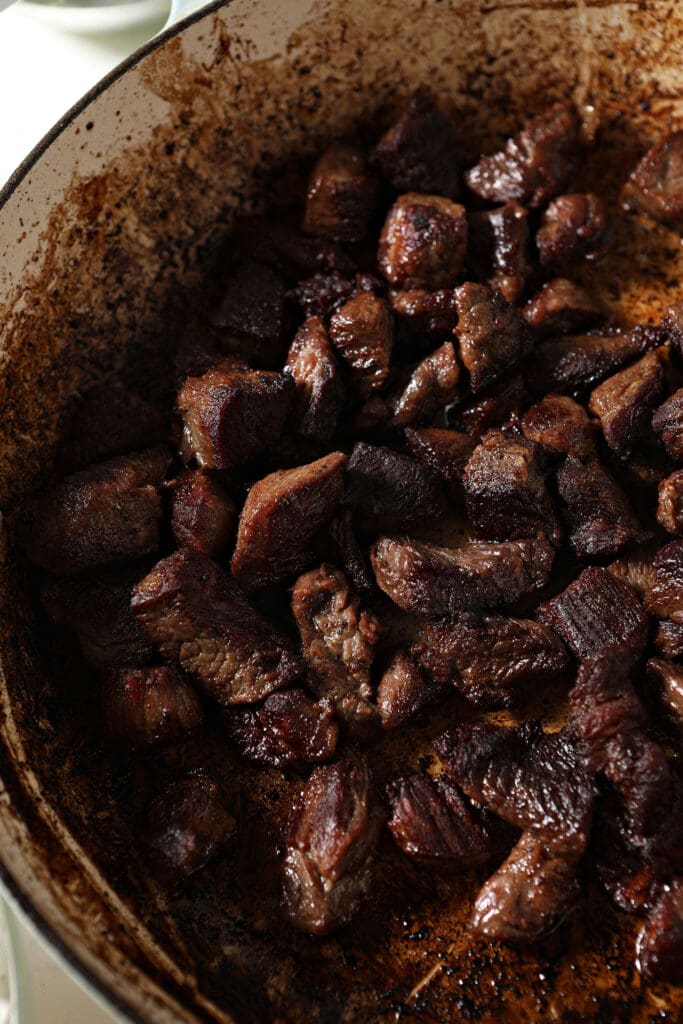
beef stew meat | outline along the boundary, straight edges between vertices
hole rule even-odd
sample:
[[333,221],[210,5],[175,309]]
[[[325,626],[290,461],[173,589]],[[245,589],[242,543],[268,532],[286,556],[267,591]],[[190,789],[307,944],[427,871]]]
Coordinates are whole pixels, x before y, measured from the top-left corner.
[[[207,311],[180,325],[167,354],[176,407],[166,396],[167,379],[146,382],[154,405],[111,376],[68,408],[56,475],[16,518],[49,623],[42,619],[50,656],[63,653],[71,674],[78,644],[87,667],[64,697],[84,694],[87,764],[96,745],[122,784],[122,822],[139,838],[152,875],[171,890],[234,847],[234,862],[207,868],[200,883],[171,899],[202,900],[227,879],[238,894],[234,920],[267,936],[281,887],[281,928],[306,932],[292,950],[320,959],[317,938],[367,913],[373,937],[389,935],[401,910],[396,888],[404,884],[412,920],[436,891],[428,873],[458,873],[454,898],[466,900],[471,868],[479,874],[470,930],[486,940],[533,944],[572,913],[583,892],[641,917],[636,961],[645,980],[681,982],[683,844],[683,392],[683,305],[672,305],[650,323],[627,323],[618,296],[625,268],[606,250],[632,226],[645,246],[667,236],[616,212],[611,225],[583,154],[587,125],[573,103],[559,103],[527,122],[498,152],[481,157],[462,178],[461,137],[445,106],[420,89],[371,149],[367,125],[328,146],[313,166],[306,194],[280,214],[237,216],[221,270],[206,280]],[[623,202],[677,229],[683,225],[682,131],[655,144],[624,187]],[[587,265],[605,254],[600,298],[585,289]],[[223,788],[246,797],[239,812]],[[578,282],[558,275],[575,265]]]

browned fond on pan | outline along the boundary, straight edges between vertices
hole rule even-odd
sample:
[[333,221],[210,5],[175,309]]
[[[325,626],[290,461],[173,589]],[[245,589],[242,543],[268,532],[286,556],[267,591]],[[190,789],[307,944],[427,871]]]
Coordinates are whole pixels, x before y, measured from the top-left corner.
[[[300,185],[306,158],[333,134],[375,134],[414,86],[423,83],[451,98],[469,158],[494,144],[528,112],[571,93],[600,107],[604,125],[600,152],[584,169],[585,185],[598,183],[613,207],[624,172],[657,134],[679,124],[683,19],[673,3],[520,2],[293,2],[275,7],[237,0],[167,43],[64,131],[62,160],[82,146],[86,170],[75,175],[46,221],[38,192],[56,187],[55,148],[26,175],[0,214],[1,423],[0,492],[8,539],[0,580],[0,651],[4,676],[0,730],[0,775],[13,804],[0,803],[0,860],[67,944],[118,998],[152,1021],[170,1020],[174,1011],[189,1020],[310,1021],[678,1021],[683,1014],[682,991],[643,984],[633,966],[634,921],[614,915],[594,892],[568,926],[534,950],[518,950],[471,940],[465,927],[477,878],[416,866],[383,843],[376,893],[366,913],[337,935],[324,940],[295,935],[278,917],[277,844],[280,827],[298,780],[237,763],[219,735],[203,747],[152,758],[145,767],[110,766],[98,747],[92,685],[71,648],[48,632],[31,610],[32,577],[14,551],[14,519],[25,492],[49,467],[62,412],[72,394],[121,364],[137,387],[162,395],[168,385],[169,350],[202,289],[202,276],[219,260],[233,208],[278,201]],[[200,759],[221,775],[245,823],[235,857],[206,870],[171,900],[150,889],[135,853],[134,824],[146,791],[171,770]],[[584,273],[626,322],[651,317],[681,293],[682,252],[677,235],[635,218],[619,219],[621,245],[599,270],[589,266]],[[455,696],[429,730],[406,732],[372,757],[378,781],[418,764],[431,731],[464,713]],[[145,141],[138,141],[129,103],[139,93],[143,119],[160,121]]]

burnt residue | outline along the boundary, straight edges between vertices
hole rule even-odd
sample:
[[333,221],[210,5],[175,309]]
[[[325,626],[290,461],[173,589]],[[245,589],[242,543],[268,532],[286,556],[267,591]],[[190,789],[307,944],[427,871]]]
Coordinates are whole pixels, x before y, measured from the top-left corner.
[[[458,118],[465,164],[493,148],[530,112],[569,94],[600,109],[602,145],[582,173],[577,189],[600,184],[617,227],[619,244],[598,270],[585,266],[585,282],[626,322],[651,319],[682,293],[683,261],[678,235],[635,215],[621,216],[618,194],[625,172],[659,134],[680,124],[679,72],[683,23],[673,3],[475,3],[446,0],[310,3],[301,25],[287,6],[234,1],[148,54],[117,101],[116,132],[132,134],[135,96],[150,95],[166,104],[166,115],[148,134],[87,178],[77,173],[48,216],[27,181],[17,185],[25,221],[45,220],[41,243],[16,283],[2,295],[0,500],[11,545],[0,574],[0,638],[6,713],[0,725],[0,772],[9,800],[0,807],[3,858],[23,881],[19,859],[32,866],[51,900],[35,899],[59,934],[117,999],[149,1021],[330,1022],[490,1022],[678,1020],[683,1012],[682,992],[643,983],[632,966],[636,922],[615,912],[593,891],[568,926],[529,951],[472,940],[465,926],[482,872],[460,874],[421,867],[400,856],[387,835],[380,850],[376,891],[366,914],[337,934],[322,940],[292,933],[279,914],[279,853],[284,819],[302,781],[296,773],[244,767],[216,725],[203,744],[171,749],[134,766],[112,758],[99,741],[92,681],[74,650],[36,612],[30,572],[12,548],[14,514],[37,479],[48,473],[65,411],[73,397],[114,369],[162,405],[172,390],[171,352],[220,274],[233,211],[284,205],[302,187],[312,156],[335,135],[363,144],[388,124],[408,93],[421,83],[441,94]],[[151,887],[135,840],[146,797],[174,773],[200,762],[221,780],[242,823],[237,854],[200,872],[180,891],[166,895]],[[369,757],[378,783],[428,763],[429,736],[465,713],[456,694],[433,721],[395,736]],[[97,101],[65,130],[75,150],[98,134]],[[102,873],[84,872],[59,826],[60,820]],[[39,161],[29,176],[49,192],[50,169]],[[123,916],[103,884],[107,881],[130,916]],[[30,788],[27,767],[35,773],[40,797]]]

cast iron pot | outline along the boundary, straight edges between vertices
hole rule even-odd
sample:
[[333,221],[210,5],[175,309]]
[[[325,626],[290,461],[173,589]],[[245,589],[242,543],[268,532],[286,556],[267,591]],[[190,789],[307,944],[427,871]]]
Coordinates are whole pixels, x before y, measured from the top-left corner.
[[[26,496],[50,470],[67,408],[84,389],[116,370],[153,396],[169,386],[170,351],[183,322],[202,302],[202,280],[220,262],[234,212],[281,203],[303,185],[307,160],[331,138],[381,129],[418,84],[449,97],[459,121],[466,158],[494,145],[528,113],[566,95],[599,107],[603,122],[601,161],[584,184],[597,185],[613,202],[628,168],[659,133],[681,125],[683,15],[669,2],[393,0],[285,0],[275,3],[236,0],[215,5],[155,40],[91,92],[41,143],[0,195],[0,505],[3,509],[0,576],[0,871],[7,891],[59,953],[124,1017],[157,1024],[175,1021],[628,1021],[681,1020],[683,992],[642,982],[633,965],[636,921],[612,914],[592,893],[567,927],[531,952],[473,942],[464,927],[477,878],[436,873],[381,857],[377,891],[365,916],[325,941],[296,935],[278,921],[277,894],[257,840],[249,886],[261,897],[247,911],[229,885],[230,863],[203,873],[183,892],[167,897],[150,887],[138,858],[126,808],[136,788],[103,758],[89,731],[78,665],[47,634],[34,606],[33,579],[14,538]],[[679,236],[633,218],[621,232],[621,255],[610,258],[590,283],[630,321],[644,319],[679,297],[682,264]],[[255,794],[278,801],[278,779],[249,783],[234,766],[234,785],[247,801]],[[405,763],[417,753],[398,745],[392,756]]]

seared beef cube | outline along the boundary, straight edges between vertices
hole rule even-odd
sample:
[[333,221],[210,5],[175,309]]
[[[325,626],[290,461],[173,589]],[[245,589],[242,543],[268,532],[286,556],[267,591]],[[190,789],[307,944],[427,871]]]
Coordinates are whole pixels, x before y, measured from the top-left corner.
[[284,687],[301,675],[303,666],[288,640],[277,632],[263,616],[251,605],[237,585],[213,562],[200,553],[181,549],[158,563],[145,579],[134,588],[131,606],[142,630],[165,658],[178,661],[186,672],[197,679],[208,695],[224,706],[258,702],[274,690]]
[[323,274],[352,273],[355,265],[343,248],[326,238],[312,237],[283,222],[256,216],[244,216],[236,219],[233,230],[232,240],[240,250],[247,253],[255,260],[271,267],[287,278],[295,281],[318,273]]
[[517,312],[498,291],[493,291],[486,286],[469,282],[454,289],[459,320],[457,334],[461,359],[469,373],[472,392],[477,393],[495,381],[529,352],[531,342],[525,325]]
[[377,689],[377,703],[383,730],[392,731],[418,715],[433,703],[442,691],[440,684],[424,673],[410,652],[398,650],[393,655],[382,676]]
[[658,658],[651,658],[647,663],[647,673],[649,681],[653,684],[658,692],[660,702],[666,714],[679,734],[683,739],[683,666]]
[[683,356],[683,303],[677,303],[668,308],[661,318],[660,327],[666,332],[666,336],[679,356]]
[[655,905],[651,910],[646,921],[637,938],[637,967],[644,977],[674,984],[683,984],[683,878],[678,877],[665,887]]
[[672,395],[657,409],[652,418],[652,426],[671,459],[678,464],[683,463],[683,387]]
[[427,421],[455,399],[458,393],[460,370],[453,343],[449,341],[445,343],[420,362],[413,370],[406,384],[400,392],[391,402],[393,413],[391,424],[395,427],[403,427],[418,421]]
[[146,569],[138,565],[109,568],[46,583],[41,590],[42,602],[51,621],[76,631],[84,660],[97,669],[120,668],[131,666],[144,666],[153,659],[153,649],[141,632],[130,608],[132,588],[145,574]]
[[655,634],[654,643],[658,650],[667,657],[672,658],[679,658],[683,656],[683,624],[664,619],[658,622]]
[[390,312],[386,300],[370,292],[362,291],[352,296],[330,319],[330,337],[333,344],[348,366],[359,397],[366,398],[373,392],[381,388],[387,379],[393,342],[393,330]]
[[164,423],[160,412],[143,398],[130,392],[118,381],[110,380],[90,390],[70,420],[65,441],[61,451],[61,465],[70,470],[77,470],[113,456],[126,454],[131,451],[143,449],[163,440]]
[[473,802],[482,803],[513,826],[535,830],[546,838],[561,842],[565,850],[584,851],[589,835],[594,794],[592,778],[584,769],[574,739],[568,730],[545,734],[537,721],[528,721],[519,726],[510,728],[478,723],[467,723],[445,733],[435,741],[434,747],[448,774]]
[[105,675],[102,691],[103,716],[108,737],[120,749],[131,752],[142,748],[166,744],[180,739],[198,727],[202,720],[202,707],[199,697],[185,676],[174,666],[151,667],[119,670]]
[[466,183],[475,194],[491,202],[504,202],[510,199],[516,199],[533,208],[541,207],[551,198],[561,192],[572,178],[578,166],[580,149],[580,119],[574,105],[561,103],[553,106],[542,114],[528,121],[520,133],[507,141],[504,149],[492,155],[482,157],[477,165],[465,174]]
[[438,340],[450,336],[457,325],[458,317],[455,295],[452,289],[432,291],[421,289],[413,289],[393,293],[391,297],[391,308],[399,323],[405,325],[416,339],[422,340],[422,338]]
[[333,272],[329,274],[317,274],[298,283],[297,287],[290,292],[290,296],[300,308],[306,318],[315,317],[327,320],[337,308],[349,299],[356,289],[354,280],[338,272]]
[[176,546],[199,550],[210,557],[218,556],[226,550],[231,539],[237,516],[237,510],[235,504],[218,482],[207,471],[187,469],[171,485],[171,527]]
[[352,146],[336,143],[327,148],[317,162],[309,180],[303,227],[306,232],[340,241],[357,242],[365,236],[375,205],[377,190],[377,184],[368,167],[365,156]]
[[343,495],[343,472],[347,459],[342,452],[334,452],[307,465],[272,473],[253,485],[247,497],[240,516],[236,545],[230,564],[232,576],[246,589],[250,590],[272,585],[300,571],[315,558],[313,542],[316,535],[332,518]]
[[381,173],[399,193],[412,190],[456,198],[460,192],[461,166],[458,137],[453,126],[425,90],[419,90],[412,96],[400,118],[381,138],[374,152],[374,161]]
[[615,554],[628,544],[636,542],[644,536],[631,505],[625,493],[596,458],[584,462],[570,455],[558,471],[557,478],[558,491],[562,502],[562,515],[569,529],[569,541],[577,558],[585,558]]
[[370,565],[367,550],[361,547],[357,537],[352,515],[349,510],[343,510],[332,522],[330,528],[330,534],[338,549],[341,562],[355,590],[362,594],[366,595],[375,591],[375,581]]
[[610,573],[628,585],[642,600],[653,584],[655,576],[655,570],[653,564],[653,557],[658,547],[658,542],[651,542],[641,547],[627,552],[618,559],[608,565],[607,568]]
[[529,243],[528,211],[514,199],[497,209],[470,213],[468,220],[468,245],[467,260],[477,277],[485,279],[489,286],[500,291],[506,300],[514,304],[519,301],[531,271],[528,255]]
[[603,256],[611,241],[608,229],[607,211],[604,201],[594,193],[562,195],[552,201],[541,217],[541,225],[535,237],[541,266],[545,269],[553,271],[577,259],[595,260]]
[[231,712],[227,723],[230,734],[245,758],[280,769],[293,763],[324,762],[333,756],[337,744],[338,728],[333,718],[333,703],[325,700],[315,703],[299,688],[270,695],[261,707],[236,709]]
[[475,438],[481,438],[488,430],[503,426],[515,415],[519,413],[527,398],[523,377],[517,373],[510,373],[463,406],[459,406],[449,412],[449,417],[462,427]]
[[546,531],[551,541],[558,543],[560,538],[559,524],[545,483],[543,461],[538,447],[521,436],[508,435],[500,431],[489,431],[474,450],[464,470],[463,483],[467,513],[474,526],[488,539],[497,540],[520,539]]
[[347,466],[347,490],[346,499],[354,514],[355,521],[366,531],[371,533],[382,528],[397,529],[437,519],[445,512],[446,504],[440,481],[430,469],[409,456],[398,453],[387,447],[370,445],[360,442],[354,445]]
[[544,284],[540,291],[522,308],[522,315],[528,327],[538,335],[557,335],[599,327],[607,318],[607,308],[598,300],[589,295],[583,288],[569,280],[562,278],[556,278]]
[[579,577],[558,595],[540,606],[537,612],[539,619],[558,633],[577,657],[583,659],[595,657],[607,644],[620,644],[630,651],[633,664],[637,661],[646,645],[648,618],[630,587],[601,567],[591,567],[584,570]]
[[612,813],[607,812],[600,816],[595,825],[592,845],[597,877],[611,900],[620,909],[631,914],[648,906],[661,890],[661,881],[657,877],[657,871],[654,866],[646,861],[641,852],[630,845],[623,835],[618,822]]
[[660,549],[654,557],[653,562],[655,572],[653,583],[645,598],[645,606],[649,612],[662,618],[672,619],[675,624],[683,625],[683,541],[675,541]]
[[525,437],[555,454],[566,454],[582,460],[589,460],[596,455],[595,443],[596,425],[589,417],[583,407],[569,397],[555,394],[549,394],[525,413],[521,421],[521,428]]
[[315,934],[324,934],[347,923],[357,912],[362,902],[370,893],[372,884],[372,863],[382,821],[373,807],[368,769],[360,757],[347,757],[335,763],[317,767],[311,775],[302,793],[297,823],[286,851],[284,865],[284,894],[289,917],[297,928]]
[[489,938],[507,942],[533,942],[557,928],[577,904],[580,890],[578,875],[580,855],[565,849],[561,843],[549,841],[534,831],[526,831],[503,864],[481,889],[475,900],[470,926],[475,933]]
[[600,334],[571,335],[549,339],[543,342],[535,349],[528,368],[529,382],[534,392],[543,395],[549,392],[573,393],[592,386],[666,339],[666,334],[659,328],[646,325],[640,325],[624,333],[615,332]]
[[644,213],[659,221],[678,229],[682,223],[683,211],[683,131],[677,131],[665,136],[651,148],[639,162],[622,191],[622,198],[626,208]]
[[194,457],[202,468],[225,469],[242,463],[267,450],[279,440],[289,413],[295,390],[293,379],[287,374],[239,368],[226,360],[199,376],[186,379],[178,395],[177,403],[184,425],[184,453],[187,459]]
[[683,535],[683,470],[677,470],[660,483],[658,491],[657,520],[664,529],[673,534]]
[[547,583],[553,560],[553,549],[545,538],[502,543],[472,542],[457,548],[447,548],[403,538],[381,536],[371,548],[371,560],[378,585],[403,610],[433,617],[453,615],[462,611],[475,611],[515,602],[522,596],[541,588]]
[[491,858],[493,847],[491,832],[484,817],[465,800],[458,788],[443,775],[435,779],[425,775],[413,775],[397,779],[388,785],[387,792],[391,808],[391,815],[388,825],[394,839],[401,850],[408,855],[436,863],[445,862],[460,868],[468,868],[485,862]]
[[234,354],[251,362],[259,364],[271,365],[278,362],[288,330],[289,320],[286,302],[286,285],[282,278],[270,268],[250,260],[244,260],[225,284],[220,302],[211,315],[210,322],[213,327],[219,329],[222,345]]
[[56,575],[72,575],[94,566],[143,556],[155,552],[159,543],[159,524],[163,511],[158,490],[170,460],[167,450],[159,448],[124,457],[118,457],[76,473],[49,487],[34,501],[26,543],[28,555],[35,564]]
[[668,357],[668,349],[662,346],[647,353],[635,363],[605,380],[590,395],[589,410],[599,418],[605,439],[611,448],[622,458],[628,458],[635,446],[647,438],[654,409],[663,397],[665,385],[665,368]]
[[385,278],[396,288],[438,289],[453,287],[464,261],[467,245],[467,215],[464,207],[446,198],[409,192],[399,197],[389,212],[381,234],[378,253],[378,267]]
[[454,683],[463,696],[476,706],[485,709],[513,708],[560,673],[567,665],[567,653],[562,643],[552,630],[534,621],[497,615],[479,616],[465,613],[458,616],[454,621],[431,624],[424,627],[411,649],[411,653],[429,677],[440,683]]
[[309,317],[299,330],[289,350],[285,369],[294,379],[296,391],[294,410],[295,425],[299,433],[321,442],[328,441],[334,434],[344,398],[344,392],[334,351],[323,323],[316,317]]
[[453,430],[438,428],[426,428],[418,429],[408,428],[405,432],[406,442],[412,455],[442,477],[450,487],[452,494],[459,499],[462,495],[462,480],[464,468],[472,453],[476,442],[470,435]]
[[219,788],[215,781],[202,771],[197,771],[170,785],[149,807],[143,839],[149,861],[155,876],[162,883],[170,886],[178,884],[225,851],[236,829],[235,819],[223,804]]
[[380,634],[380,625],[372,613],[361,608],[358,596],[352,591],[344,574],[330,565],[324,564],[299,578],[292,589],[292,611],[299,631],[303,653],[308,667],[308,685],[317,697],[333,699],[338,715],[352,735],[362,739],[375,731],[378,717],[376,708],[369,702],[372,696],[371,671],[375,647]]

